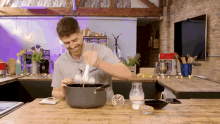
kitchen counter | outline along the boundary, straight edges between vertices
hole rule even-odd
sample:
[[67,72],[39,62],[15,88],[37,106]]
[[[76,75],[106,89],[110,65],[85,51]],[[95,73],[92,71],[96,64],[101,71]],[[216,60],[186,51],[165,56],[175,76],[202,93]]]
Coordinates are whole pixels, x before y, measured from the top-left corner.
[[51,74],[49,75],[42,74],[38,75],[28,75],[24,77],[18,78],[18,81],[37,81],[35,80],[40,81],[52,81],[53,75]]
[[[176,97],[177,98],[183,99],[196,98],[220,98],[220,84],[218,83],[207,80],[201,78],[195,77],[194,76],[190,78],[186,77],[180,78],[180,76],[177,80],[176,76],[170,76],[169,78],[167,77],[163,78],[161,77],[157,78],[155,77],[147,78],[137,77],[133,77],[129,80],[125,80],[119,79],[114,77],[112,78],[113,82],[136,82],[151,83],[155,83],[156,87],[156,93],[158,98],[160,97],[160,93],[166,88],[172,92]],[[53,74],[49,75],[35,75],[11,76],[7,76],[4,78],[0,78],[0,84],[2,84],[15,81],[44,81],[48,82],[52,81]]]
[[[157,79],[152,77],[153,78],[149,78],[145,77],[147,78],[137,77],[133,76],[131,79],[127,80],[123,79],[119,79],[114,77],[112,79],[113,82],[145,82],[150,83],[148,82],[155,83]],[[31,80],[46,81],[52,81],[53,74],[52,76],[52,74],[48,75],[29,75],[18,79],[19,81],[23,81],[23,80],[27,81],[27,80],[31,81]]]
[[165,123],[169,124],[174,123],[220,123],[220,99],[180,99],[181,104],[169,104],[161,110],[154,110],[153,114],[149,114],[147,115],[143,114],[139,111],[132,109],[131,102],[127,99],[124,106],[117,108],[113,106],[109,100],[105,106],[99,108],[93,109],[82,109],[72,108],[67,105],[65,101],[61,100],[55,105],[43,105],[39,104],[40,99],[35,99],[34,101],[9,114],[1,119],[1,122],[6,122],[16,124],[26,124],[30,123],[37,124],[52,124],[56,123],[63,124],[73,124],[77,123],[82,124],[144,124]]
[[192,99],[195,95],[198,99],[200,94],[201,98],[207,97],[205,95],[209,95],[208,97],[211,98],[209,97],[213,96],[213,98],[220,98],[220,84],[212,81],[206,80],[201,78],[195,77],[194,76],[190,78],[189,77],[185,77],[181,78],[180,77],[176,78],[176,76],[171,76],[169,79],[168,77],[162,78],[157,78],[157,82],[164,87],[168,89],[173,92],[176,96],[178,98],[186,98],[191,97]]
[[1,85],[7,83],[13,82],[17,80],[19,78],[25,77],[27,75],[14,75],[8,76],[9,75],[5,76],[0,76],[0,83]]

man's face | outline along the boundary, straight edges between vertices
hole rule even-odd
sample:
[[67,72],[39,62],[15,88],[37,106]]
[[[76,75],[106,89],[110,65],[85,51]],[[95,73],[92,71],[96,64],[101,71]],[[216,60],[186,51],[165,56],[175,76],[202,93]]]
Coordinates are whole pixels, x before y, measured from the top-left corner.
[[82,54],[83,46],[83,39],[82,41],[83,35],[83,30],[81,30],[80,33],[74,33],[69,36],[70,37],[65,36],[61,38],[61,40],[66,48],[70,53],[72,55],[76,56],[80,56]]

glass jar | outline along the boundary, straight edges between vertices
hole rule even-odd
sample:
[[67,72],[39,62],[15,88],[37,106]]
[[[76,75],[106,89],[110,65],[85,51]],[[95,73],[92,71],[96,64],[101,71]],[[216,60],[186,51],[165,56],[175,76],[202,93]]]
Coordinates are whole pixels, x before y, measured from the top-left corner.
[[142,83],[140,82],[133,82],[132,85],[131,92],[130,90],[129,98],[132,104],[132,108],[136,110],[139,110],[139,106],[144,104],[144,93],[142,87]]

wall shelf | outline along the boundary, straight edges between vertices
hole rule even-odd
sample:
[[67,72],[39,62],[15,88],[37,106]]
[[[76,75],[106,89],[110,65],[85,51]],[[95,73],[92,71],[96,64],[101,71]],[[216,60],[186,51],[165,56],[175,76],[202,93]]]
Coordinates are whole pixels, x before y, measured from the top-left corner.
[[89,43],[93,43],[106,45],[108,48],[108,37],[106,36],[84,36],[83,39],[84,42]]

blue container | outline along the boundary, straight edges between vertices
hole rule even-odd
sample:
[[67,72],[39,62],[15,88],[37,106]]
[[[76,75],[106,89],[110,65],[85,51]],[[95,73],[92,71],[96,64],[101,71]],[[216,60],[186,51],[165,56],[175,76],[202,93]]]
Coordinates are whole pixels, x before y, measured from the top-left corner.
[[192,71],[192,64],[181,64],[181,72],[184,77],[186,77],[190,75],[191,75]]

